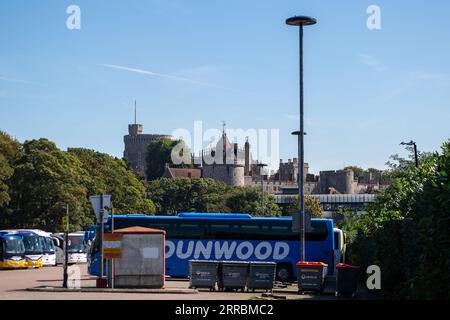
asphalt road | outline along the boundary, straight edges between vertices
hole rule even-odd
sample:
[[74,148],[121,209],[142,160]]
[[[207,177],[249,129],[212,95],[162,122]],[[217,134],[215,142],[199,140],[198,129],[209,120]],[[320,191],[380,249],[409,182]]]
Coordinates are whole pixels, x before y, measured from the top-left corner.
[[[25,289],[45,286],[52,287],[62,287],[63,271],[62,267],[47,267],[39,269],[17,270],[0,271],[0,299],[5,300],[83,300],[247,300],[257,297],[262,298],[262,292],[257,293],[213,292],[199,290],[198,294],[175,294],[131,293],[113,293],[59,292],[34,292],[28,291]],[[301,296],[296,293],[295,286],[288,288],[284,288],[279,292],[274,294],[290,299],[334,299],[334,295],[316,296]],[[82,288],[95,288],[95,278],[87,275],[87,265],[78,265],[81,275],[80,283]],[[177,289],[188,289],[189,282],[183,279],[171,280],[166,280],[166,288]]]

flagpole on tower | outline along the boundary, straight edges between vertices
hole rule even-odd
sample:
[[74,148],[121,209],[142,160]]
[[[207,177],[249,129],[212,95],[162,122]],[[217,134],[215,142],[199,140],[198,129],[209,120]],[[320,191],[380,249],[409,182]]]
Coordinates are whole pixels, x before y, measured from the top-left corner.
[[137,102],[135,99],[135,126],[137,123]]

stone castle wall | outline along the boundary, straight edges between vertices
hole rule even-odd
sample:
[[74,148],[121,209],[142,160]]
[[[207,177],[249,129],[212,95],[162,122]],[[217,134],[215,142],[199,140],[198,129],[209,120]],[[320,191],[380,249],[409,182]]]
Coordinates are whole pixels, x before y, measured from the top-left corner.
[[354,174],[352,170],[339,170],[335,171],[321,171],[320,176],[318,189],[319,193],[325,194],[329,192],[329,188],[334,188],[338,192],[342,194],[351,194],[355,193],[355,185]]
[[213,164],[211,165],[204,165],[202,169],[203,170],[202,174],[203,178],[210,178],[216,180],[222,181],[230,185],[235,186],[245,186],[244,171],[244,165],[237,165],[225,164],[227,165],[219,164]]

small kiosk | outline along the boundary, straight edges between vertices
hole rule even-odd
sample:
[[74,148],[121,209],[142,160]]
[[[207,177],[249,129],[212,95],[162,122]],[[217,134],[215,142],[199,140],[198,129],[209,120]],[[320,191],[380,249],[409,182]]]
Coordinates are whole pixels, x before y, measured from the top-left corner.
[[165,284],[165,236],[166,232],[162,230],[140,227],[128,227],[130,228],[119,229],[114,231],[114,235],[120,235],[121,258],[115,259],[113,268],[114,288],[163,288]]

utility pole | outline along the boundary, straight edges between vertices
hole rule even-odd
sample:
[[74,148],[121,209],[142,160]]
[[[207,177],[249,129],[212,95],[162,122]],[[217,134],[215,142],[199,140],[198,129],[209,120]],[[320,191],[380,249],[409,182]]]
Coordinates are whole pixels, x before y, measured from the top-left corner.
[[412,140],[409,142],[401,142],[401,145],[412,146],[413,146],[414,157],[415,161],[415,166],[418,167],[419,167],[418,155],[417,146],[416,142]]
[[134,109],[135,113],[135,118],[134,116],[135,120],[134,123],[136,126],[137,122],[137,102],[135,99],[135,111]]
[[103,247],[104,229],[104,215],[103,194],[104,193],[100,194],[100,209],[99,213],[100,215],[100,219],[99,246],[99,251],[100,255],[99,268],[100,268],[99,273],[100,281],[104,280],[103,279],[104,271]]
[[415,142],[413,144],[414,149],[415,161],[416,168],[417,167],[419,167],[418,157],[417,146]]
[[[108,287],[114,289],[114,278],[115,274],[114,273],[114,268],[115,260],[114,258],[110,258],[108,259],[107,260],[107,279]],[[105,206],[105,210],[107,210],[112,213],[111,214],[111,234],[114,234],[114,209],[111,205],[110,207]]]
[[104,241],[104,229],[105,217],[108,218],[108,211],[104,210],[109,210],[111,199],[111,195],[104,195],[102,192],[100,195],[90,196],[90,200],[96,216],[98,229],[98,232],[96,236],[96,242],[98,238],[98,261],[98,270],[97,287],[101,288],[105,287],[107,282],[104,277],[104,255],[103,251]]
[[304,83],[303,78],[304,78],[303,55],[303,27],[316,24],[316,19],[306,16],[295,16],[286,20],[286,25],[295,26],[299,28],[299,75],[300,79],[299,86],[300,125],[300,129],[298,132],[298,142],[299,174],[298,180],[299,190],[298,197],[300,220],[300,261],[306,261],[305,248],[305,221],[304,198],[304,134],[305,136],[304,127]]
[[263,176],[263,168],[267,166],[267,164],[259,163],[256,165],[259,167],[259,171],[261,186],[261,202],[262,214],[265,215],[264,195],[264,191]]
[[63,288],[68,288],[68,245],[69,247],[68,241],[69,221],[69,204],[66,204],[66,218],[65,222],[63,226],[64,228],[64,255],[63,276]]
[[[115,271],[115,261],[114,257],[111,261],[111,271],[110,269],[111,277],[111,288],[114,289],[114,285]],[[111,205],[111,233],[114,233],[114,209]]]

